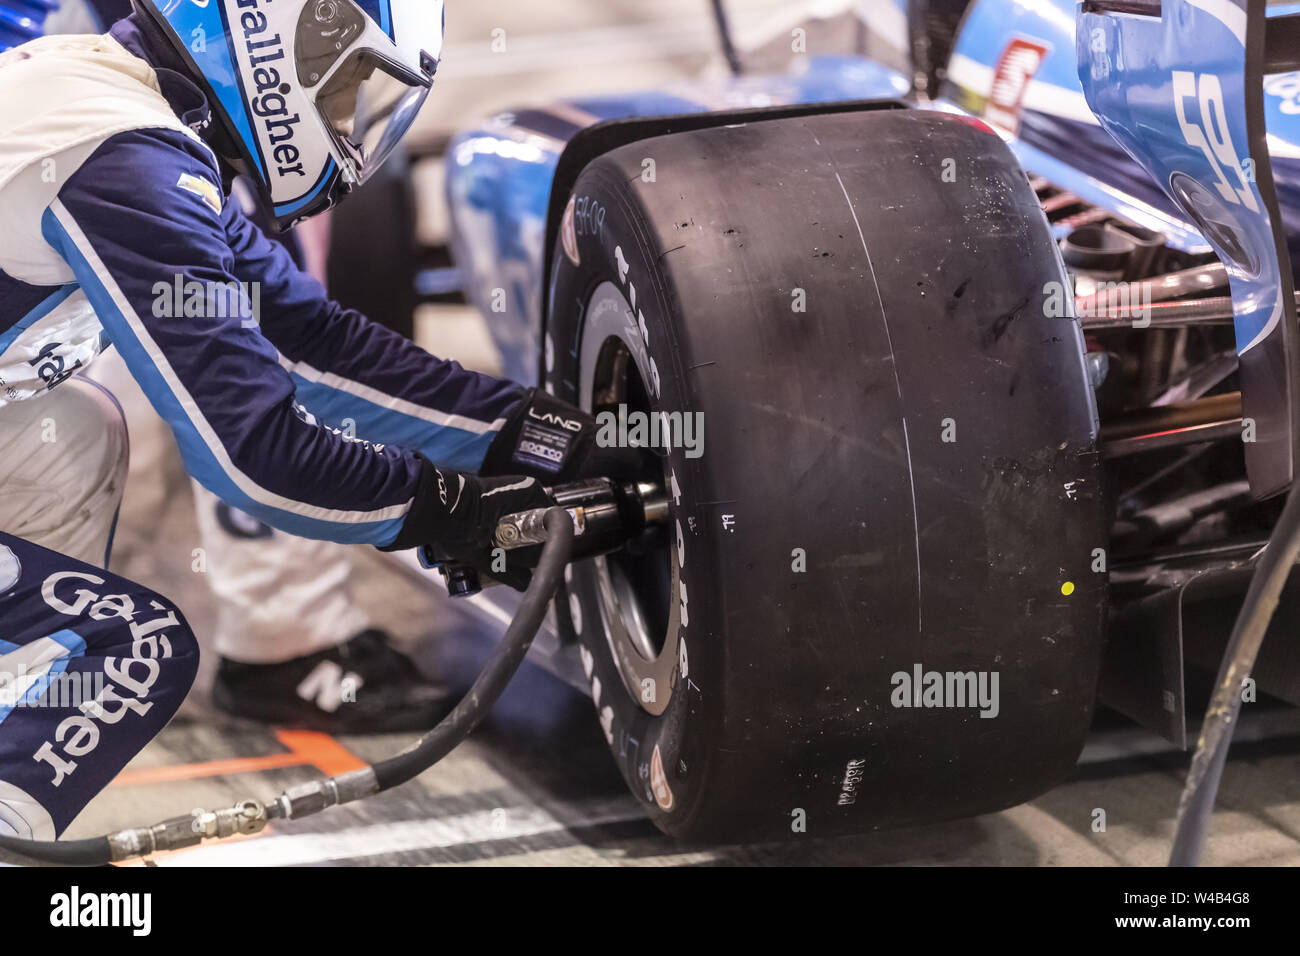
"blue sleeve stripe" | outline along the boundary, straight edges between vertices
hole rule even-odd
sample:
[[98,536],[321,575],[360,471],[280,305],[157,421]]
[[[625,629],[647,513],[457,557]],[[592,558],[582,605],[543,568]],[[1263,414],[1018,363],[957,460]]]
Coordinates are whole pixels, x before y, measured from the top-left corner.
[[271,524],[289,533],[344,542],[386,544],[395,539],[412,502],[367,512],[328,509],[289,499],[264,489],[238,469],[200,409],[69,212],[58,199],[46,211],[41,225],[46,239],[72,267],[97,314],[152,403],[174,430],[187,468],[199,482],[228,503],[266,519]]
[[[388,403],[378,404],[353,392],[341,390],[308,377],[282,358],[282,363],[290,368],[297,398],[313,415],[334,427],[341,427],[346,420],[352,420],[357,438],[375,441],[379,435],[385,444],[395,444],[417,451],[437,464],[463,471],[478,471],[497,431],[479,431],[451,426],[431,427],[426,415],[415,416],[395,409]],[[439,414],[421,408],[422,413]]]
[[504,426],[506,419],[501,417],[489,422],[460,414],[449,413],[426,407],[388,394],[370,386],[346,378],[335,373],[321,371],[304,362],[293,360],[281,355],[280,364],[295,377],[360,399],[371,404],[440,428],[450,428],[475,435],[496,434]]

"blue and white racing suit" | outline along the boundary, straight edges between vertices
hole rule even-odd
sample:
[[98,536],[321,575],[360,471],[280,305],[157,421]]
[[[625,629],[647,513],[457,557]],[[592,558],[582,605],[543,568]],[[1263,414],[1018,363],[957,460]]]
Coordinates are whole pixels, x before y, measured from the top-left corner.
[[[45,37],[0,55],[0,432],[42,427],[42,416],[9,411],[49,402],[104,349],[113,346],[175,436],[188,472],[223,500],[281,530],[310,538],[385,546],[396,540],[428,460],[474,472],[504,421],[525,397],[521,386],[466,371],[337,305],[230,201],[222,166],[203,137],[215,129],[207,102],[163,46],[133,17],[103,36]],[[165,600],[88,564],[43,548],[0,485],[0,569],[10,562],[20,570],[10,583],[0,574],[0,660],[25,662],[39,643],[43,668],[56,658],[104,671],[107,697],[72,713],[32,705],[41,687],[33,685],[6,710],[0,696],[0,809],[0,828],[57,833],[177,709],[192,679],[196,652],[192,633]],[[141,651],[139,630],[167,637],[168,654]],[[97,576],[104,583],[50,584],[60,574]],[[135,611],[114,613],[108,593],[125,597]],[[88,596],[74,600],[62,596],[61,586]]]

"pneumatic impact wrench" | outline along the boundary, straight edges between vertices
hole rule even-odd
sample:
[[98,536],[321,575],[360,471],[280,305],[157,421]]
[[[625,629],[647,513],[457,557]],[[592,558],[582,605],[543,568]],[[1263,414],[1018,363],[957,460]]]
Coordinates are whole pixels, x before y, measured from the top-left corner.
[[[653,525],[664,523],[668,515],[667,496],[661,486],[647,482],[617,483],[606,477],[556,486],[547,490],[559,507],[565,509],[573,523],[574,537],[570,561],[615,552]],[[543,523],[547,509],[543,508],[509,515],[502,518],[495,529],[493,546],[509,551],[538,546],[546,541],[546,532]],[[478,593],[482,587],[478,571],[440,552],[436,545],[425,545],[418,550],[420,563],[426,568],[437,569],[443,576],[451,597],[467,597]]]

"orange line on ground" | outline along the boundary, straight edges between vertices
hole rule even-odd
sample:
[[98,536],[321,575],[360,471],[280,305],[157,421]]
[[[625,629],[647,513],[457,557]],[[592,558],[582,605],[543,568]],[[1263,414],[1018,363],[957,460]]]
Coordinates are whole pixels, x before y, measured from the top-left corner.
[[137,785],[261,771],[301,765],[310,761],[300,755],[292,752],[258,757],[238,758],[199,763],[133,770],[124,770],[112,782],[111,786]]
[[287,753],[133,770],[124,770],[112,781],[111,786],[138,785],[262,771],[302,765],[312,765],[325,774],[331,776],[363,768],[366,764],[347,750],[329,735],[316,732],[277,729],[275,734],[280,743],[289,749]]
[[277,729],[275,733],[280,742],[301,758],[301,762],[310,763],[326,775],[332,776],[366,767],[366,763],[358,758],[327,734],[307,731],[281,730]]

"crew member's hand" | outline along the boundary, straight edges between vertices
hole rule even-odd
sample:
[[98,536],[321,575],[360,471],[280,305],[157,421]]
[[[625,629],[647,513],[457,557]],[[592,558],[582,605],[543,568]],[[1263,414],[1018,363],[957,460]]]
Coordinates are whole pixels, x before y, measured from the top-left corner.
[[539,389],[531,389],[519,408],[514,411],[490,446],[479,473],[483,476],[517,474],[530,475],[550,486],[588,478],[607,477],[620,481],[632,481],[647,474],[647,457],[654,452],[622,447],[602,447],[598,441],[598,426],[594,416]]
[[540,553],[540,548],[527,548],[493,554],[495,547],[493,537],[497,524],[504,515],[552,506],[555,502],[535,478],[521,475],[482,477],[430,465],[398,539],[385,550],[395,550],[428,545],[438,556],[472,566],[482,574],[522,591],[527,587]]

